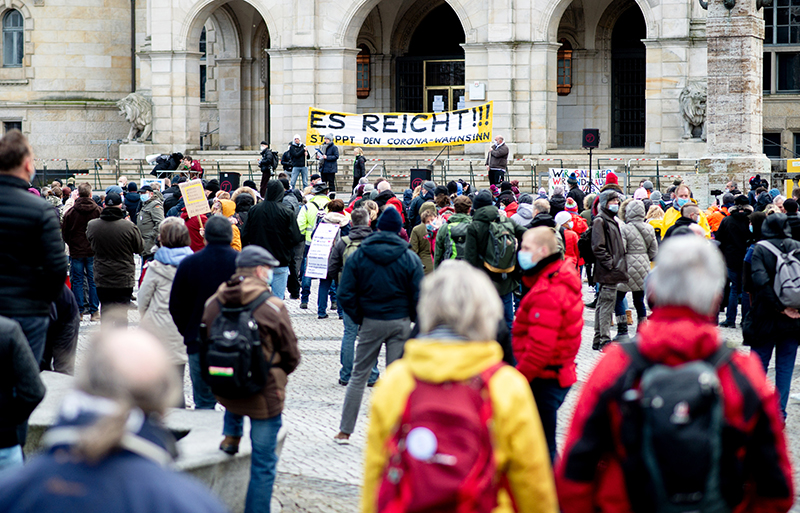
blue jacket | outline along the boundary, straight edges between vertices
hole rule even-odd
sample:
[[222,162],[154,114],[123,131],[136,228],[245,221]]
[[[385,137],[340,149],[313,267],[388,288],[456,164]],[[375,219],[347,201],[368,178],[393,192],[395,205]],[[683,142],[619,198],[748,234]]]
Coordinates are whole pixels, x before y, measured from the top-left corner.
[[124,204],[132,222],[135,224],[137,215],[140,209],[142,204],[140,196],[138,192],[127,192],[124,196]]
[[[175,444],[168,432],[146,420],[139,432],[129,434],[134,438],[146,440],[150,448],[147,456],[126,449],[113,452],[94,465],[76,458],[64,458],[64,449],[70,448],[64,441],[53,443],[45,453],[31,460],[21,469],[4,475],[0,480],[0,511],[7,513],[19,513],[35,511],[39,513],[71,512],[92,513],[114,512],[119,513],[222,513],[226,511],[220,502],[200,483],[191,478],[162,466],[171,459],[170,446]],[[60,427],[69,428],[73,426],[61,423],[47,433],[58,432]],[[159,458],[160,463],[149,457]]]
[[420,208],[424,202],[434,200],[434,193],[423,188],[420,195],[413,199],[408,208],[406,215],[409,227],[412,228],[418,225],[421,221],[419,213]]
[[408,243],[395,234],[387,232],[378,232],[366,238],[359,248],[347,259],[337,291],[337,297],[345,312],[359,325],[365,318],[381,320],[390,320],[406,318],[416,320],[416,308],[419,297],[420,283],[424,275],[422,263],[419,257],[409,249]]
[[194,354],[199,351],[200,345],[198,340],[199,328],[203,313],[206,300],[215,293],[220,284],[230,279],[235,272],[236,267],[235,263],[238,253],[228,245],[213,243],[198,252],[183,259],[177,269],[173,283],[170,296],[169,309],[175,324],[184,339],[188,354]]

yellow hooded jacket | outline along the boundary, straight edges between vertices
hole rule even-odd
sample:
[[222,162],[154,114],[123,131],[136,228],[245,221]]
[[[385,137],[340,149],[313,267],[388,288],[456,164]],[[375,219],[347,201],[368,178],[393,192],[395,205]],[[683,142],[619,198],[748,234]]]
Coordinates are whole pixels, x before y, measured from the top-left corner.
[[[677,219],[681,217],[680,210],[675,208],[674,206],[670,206],[664,214],[664,218],[660,220],[661,236],[662,241],[666,234],[667,230],[674,225]],[[704,212],[701,211],[699,217],[698,224],[703,228],[706,238],[711,238],[711,229],[706,216]],[[692,202],[697,203],[694,199],[691,199]],[[655,226],[655,222],[651,223]]]
[[[231,218],[235,213],[236,203],[231,200],[219,200],[222,207],[222,214],[227,218]],[[242,249],[241,237],[239,228],[233,224],[232,228],[233,238],[232,237],[231,247],[237,251],[241,251]]]
[[[502,350],[495,341],[479,342],[413,340],[406,343],[404,357],[391,365],[376,387],[372,400],[368,432],[361,512],[374,513],[377,508],[378,491],[388,457],[386,442],[392,435],[415,385],[415,377],[430,382],[463,381],[480,373],[502,360]],[[488,384],[493,408],[493,436],[495,443],[494,454],[498,472],[507,476],[519,513],[556,513],[558,509],[548,449],[528,382],[514,367],[504,366],[495,373]],[[511,513],[513,509],[506,490],[498,492],[498,506],[493,513]]]

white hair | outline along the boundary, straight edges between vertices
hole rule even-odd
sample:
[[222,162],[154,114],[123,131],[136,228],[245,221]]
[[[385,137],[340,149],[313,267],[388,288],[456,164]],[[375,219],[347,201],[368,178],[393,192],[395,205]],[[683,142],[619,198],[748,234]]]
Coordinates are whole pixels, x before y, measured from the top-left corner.
[[783,203],[786,199],[786,197],[782,195],[779,195],[774,198],[772,203],[776,205],[780,204],[778,203]]
[[679,235],[669,239],[660,246],[655,268],[648,277],[646,283],[646,292],[648,300],[652,304],[660,306],[685,306],[702,315],[714,315],[718,309],[726,278],[726,267],[721,252],[707,239],[694,235]]
[[499,321],[503,318],[503,307],[495,288],[487,275],[465,262],[452,260],[445,262],[432,274],[423,280],[418,307],[418,315],[421,333],[427,333],[438,327],[446,327],[469,340],[484,341],[496,339]]
[[387,181],[381,181],[377,186],[378,193],[379,192],[383,192],[387,190],[391,190],[391,184]]

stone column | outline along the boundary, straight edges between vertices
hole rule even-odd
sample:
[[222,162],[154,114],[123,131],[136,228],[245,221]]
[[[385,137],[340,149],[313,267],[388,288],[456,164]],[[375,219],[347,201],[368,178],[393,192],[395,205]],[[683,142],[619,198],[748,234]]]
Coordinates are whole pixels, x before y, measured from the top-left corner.
[[190,52],[153,51],[149,54],[151,65],[151,81],[153,108],[153,143],[159,151],[167,152],[182,151],[198,147],[200,130],[199,52]]
[[737,0],[732,9],[728,9],[722,0],[711,0],[708,4],[706,31],[708,40],[707,67],[708,71],[707,130],[708,156],[700,161],[698,170],[708,172],[708,188],[718,188],[732,178],[770,172],[770,161],[762,154],[762,52],[764,32],[764,22],[756,7],[756,0]]
[[219,119],[219,140],[220,148],[224,150],[234,150],[242,148],[242,58],[216,58],[215,76],[217,81]]

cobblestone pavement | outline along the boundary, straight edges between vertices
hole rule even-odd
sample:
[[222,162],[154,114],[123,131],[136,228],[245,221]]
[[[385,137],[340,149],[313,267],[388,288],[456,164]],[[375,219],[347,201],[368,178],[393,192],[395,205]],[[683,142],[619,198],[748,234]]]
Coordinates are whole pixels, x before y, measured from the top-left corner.
[[[283,421],[289,430],[278,467],[278,475],[275,486],[275,497],[285,512],[322,512],[351,513],[357,511],[362,473],[365,434],[371,390],[367,389],[350,446],[339,446],[331,440],[338,428],[346,388],[338,384],[339,354],[343,326],[335,312],[329,311],[329,319],[317,319],[317,301],[315,280],[308,310],[300,310],[298,300],[287,300],[287,305],[300,346],[302,361],[297,370],[290,376]],[[559,413],[558,440],[562,444],[581,387],[601,356],[591,349],[594,321],[594,310],[586,309],[584,315],[583,343],[577,358],[579,380],[569,393]],[[787,430],[796,470],[800,466],[800,417],[799,401],[793,399],[789,404]],[[82,322],[78,357],[79,366],[90,334],[99,328],[99,323]],[[735,344],[741,345],[741,331],[737,329],[722,329],[724,338]],[[187,407],[193,406],[187,372],[185,387]],[[800,368],[794,374],[793,391],[800,390]],[[138,324],[138,313],[133,309],[128,313],[131,326]],[[585,285],[584,294],[586,301],[590,300],[592,292]],[[382,353],[379,366],[383,373],[385,361]],[[800,506],[792,510],[800,512]]]

